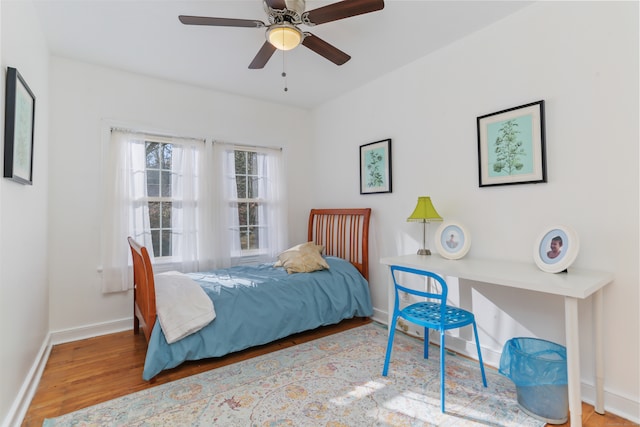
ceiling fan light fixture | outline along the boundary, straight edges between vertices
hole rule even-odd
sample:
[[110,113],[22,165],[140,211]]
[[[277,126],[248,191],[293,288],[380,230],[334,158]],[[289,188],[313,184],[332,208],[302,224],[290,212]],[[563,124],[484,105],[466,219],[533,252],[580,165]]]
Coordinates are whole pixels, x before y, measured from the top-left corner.
[[296,27],[286,22],[279,24],[275,24],[269,27],[267,31],[267,40],[275,47],[280,50],[289,50],[293,49],[299,45],[303,38],[303,33]]

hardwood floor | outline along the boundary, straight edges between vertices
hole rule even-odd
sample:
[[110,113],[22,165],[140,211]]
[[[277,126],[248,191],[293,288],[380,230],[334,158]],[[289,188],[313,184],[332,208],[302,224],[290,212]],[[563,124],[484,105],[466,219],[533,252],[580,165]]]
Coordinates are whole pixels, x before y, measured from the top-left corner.
[[[254,357],[369,323],[370,319],[349,319],[338,324],[299,334],[262,346],[250,349],[223,357],[192,362],[187,362],[176,368],[162,372],[150,382],[143,381],[141,376],[145,358],[146,344],[143,335],[134,335],[132,331],[128,331],[54,346],[52,350],[38,388],[23,422],[22,427],[41,426],[45,418],[51,418],[118,397],[212,369]],[[583,404],[583,423],[584,427],[629,426],[638,425],[611,414],[601,415],[595,413],[590,405]]]
[[149,382],[142,380],[142,373],[146,350],[144,335],[134,335],[132,330],[54,346],[51,353],[35,395],[30,405],[22,425],[24,427],[41,426],[45,418],[51,418],[131,393],[159,385],[192,375],[254,357],[369,323],[369,319],[356,318],[308,332],[294,335],[275,342],[236,353],[223,357],[185,363],[173,369],[162,372]]

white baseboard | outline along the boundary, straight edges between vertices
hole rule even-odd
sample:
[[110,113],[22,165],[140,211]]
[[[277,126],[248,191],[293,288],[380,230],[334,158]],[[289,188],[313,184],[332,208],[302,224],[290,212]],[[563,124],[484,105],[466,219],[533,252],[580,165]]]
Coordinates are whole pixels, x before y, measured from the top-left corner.
[[382,311],[374,307],[374,313],[372,319],[377,322],[382,324],[387,325],[388,321],[387,313],[386,311]]
[[19,427],[22,423],[31,402],[34,396],[51,351],[51,334],[47,334],[35,359],[8,413],[2,423],[2,427]]
[[113,321],[98,323],[72,328],[54,331],[51,331],[51,344],[53,345],[85,339],[94,337],[133,329],[133,317]]
[[51,351],[53,345],[85,339],[107,334],[124,331],[132,329],[133,322],[133,318],[127,318],[118,320],[49,332],[46,337],[31,368],[20,389],[8,414],[3,421],[1,427],[17,427],[21,425],[36,391]]
[[[605,402],[605,412],[610,412],[637,424],[640,424],[640,402],[634,401],[632,397],[623,396],[619,393],[615,393],[605,388],[605,394],[604,398]],[[582,382],[581,385],[582,400],[587,403],[593,405],[595,404],[596,389],[594,384],[589,384]]]

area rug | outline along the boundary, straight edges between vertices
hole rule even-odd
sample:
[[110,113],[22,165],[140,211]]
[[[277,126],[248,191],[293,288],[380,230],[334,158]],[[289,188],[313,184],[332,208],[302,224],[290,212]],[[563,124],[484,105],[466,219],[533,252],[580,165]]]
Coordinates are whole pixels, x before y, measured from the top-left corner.
[[422,341],[400,333],[396,334],[388,377],[381,376],[387,339],[387,328],[374,322],[353,329],[138,392],[56,418],[45,420],[44,426],[254,426],[267,427],[297,426],[330,427],[355,426],[544,426],[543,422],[529,416],[518,408],[514,384],[489,367],[487,371],[488,388],[483,388],[478,363],[452,353],[446,356],[446,413],[441,413],[438,347],[432,347],[429,359],[422,359]]

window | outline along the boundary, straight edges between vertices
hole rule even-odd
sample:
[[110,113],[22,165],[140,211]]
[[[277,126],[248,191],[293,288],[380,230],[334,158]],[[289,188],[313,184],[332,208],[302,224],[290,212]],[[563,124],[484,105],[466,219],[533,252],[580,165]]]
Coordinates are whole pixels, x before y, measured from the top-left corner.
[[226,250],[232,265],[253,262],[266,262],[271,260],[286,247],[287,239],[286,201],[281,149],[250,147],[215,142],[213,146],[214,150],[214,163],[217,167],[217,172],[211,177],[217,189],[216,197],[221,203],[215,213],[222,221],[216,231],[216,241],[221,243],[216,254]]
[[238,230],[242,254],[249,254],[260,250],[260,235],[259,230],[261,225],[259,219],[260,218],[259,211],[262,208],[261,201],[258,196],[261,177],[258,174],[258,153],[254,152],[235,150],[234,152],[237,199],[235,203],[238,213]]
[[153,245],[154,254],[155,258],[172,256],[172,207],[173,203],[172,196],[172,162],[173,144],[149,141],[145,141],[145,173],[150,229]]
[[102,284],[104,292],[117,292],[129,289],[131,284],[130,253],[126,240],[129,235],[146,247],[154,258],[156,272],[178,270],[183,272],[204,271],[247,262],[271,260],[287,246],[287,213],[281,149],[245,147],[221,143],[206,143],[203,139],[162,136],[127,130],[111,128],[104,177],[105,187],[102,260],[103,264]]

